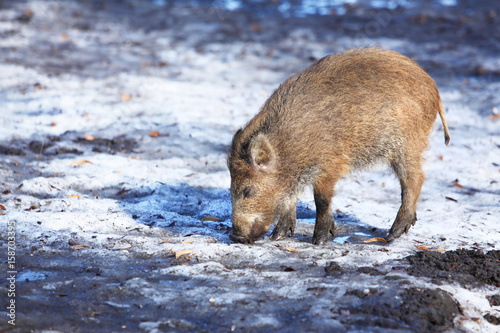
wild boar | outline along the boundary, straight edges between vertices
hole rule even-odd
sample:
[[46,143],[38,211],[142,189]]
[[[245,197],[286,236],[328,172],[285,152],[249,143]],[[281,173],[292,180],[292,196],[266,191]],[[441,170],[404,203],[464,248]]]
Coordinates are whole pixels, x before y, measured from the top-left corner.
[[293,236],[296,220],[296,206],[299,195],[305,186],[312,184],[316,209],[316,220],[312,242],[316,244],[324,244],[334,232],[333,212],[330,206],[335,183],[352,170],[363,169],[379,162],[387,162],[400,180],[402,203],[387,238],[388,242],[398,238],[416,222],[416,206],[425,177],[422,170],[423,152],[428,147],[428,139],[438,112],[444,128],[445,145],[449,143],[450,137],[439,93],[434,80],[414,61],[396,52],[377,48],[359,48],[323,58],[301,72],[284,81],[265,103],[257,115],[235,133],[228,155],[228,163],[231,179],[232,213],[232,242],[252,243],[265,234],[273,223],[278,222],[271,235],[272,240],[285,238],[290,230]]

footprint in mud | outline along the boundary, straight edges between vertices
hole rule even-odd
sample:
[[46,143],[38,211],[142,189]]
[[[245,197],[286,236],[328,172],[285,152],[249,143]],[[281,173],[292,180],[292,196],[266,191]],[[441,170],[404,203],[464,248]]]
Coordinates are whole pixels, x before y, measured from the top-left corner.
[[120,153],[129,153],[134,152],[135,149],[139,147],[138,141],[133,138],[127,138],[123,135],[111,139],[103,138],[96,138],[92,137],[91,139],[83,137],[78,137],[72,141],[84,145],[92,146],[92,152],[113,154]]
[[29,142],[21,141],[13,141],[6,144],[0,144],[0,155],[15,156],[28,156],[32,153],[37,155],[52,156],[67,154],[82,155],[83,153],[82,148],[86,146],[91,147],[93,152],[113,154],[120,153],[128,154],[134,152],[139,146],[139,142],[133,138],[128,138],[123,135],[118,136],[111,139],[95,137],[82,137],[73,132],[68,132],[58,136],[53,136],[38,140],[33,140]]
[[13,147],[2,145],[0,145],[0,153],[1,155],[14,156],[24,156],[26,155],[24,151],[20,149]]

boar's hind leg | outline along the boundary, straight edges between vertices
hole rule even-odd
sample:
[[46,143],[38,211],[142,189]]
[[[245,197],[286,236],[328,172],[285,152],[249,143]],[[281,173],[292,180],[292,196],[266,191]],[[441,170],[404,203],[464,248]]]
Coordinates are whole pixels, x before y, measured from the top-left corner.
[[330,234],[334,236],[334,221],[333,214],[330,208],[331,201],[334,193],[334,185],[337,179],[325,178],[317,180],[314,186],[314,197],[316,208],[316,221],[312,243],[316,245],[321,245],[326,243]]
[[289,230],[291,233],[293,237],[296,223],[296,202],[293,202],[283,213],[273,231],[271,235],[271,240],[280,240],[286,238]]
[[400,181],[401,187],[401,198],[402,202],[395,221],[389,233],[387,240],[391,241],[399,237],[404,233],[408,232],[411,226],[414,225],[417,219],[416,214],[416,206],[425,177],[424,173],[421,169],[420,155],[418,159],[419,160],[408,163],[410,161],[404,161],[407,163],[392,163],[391,165]]

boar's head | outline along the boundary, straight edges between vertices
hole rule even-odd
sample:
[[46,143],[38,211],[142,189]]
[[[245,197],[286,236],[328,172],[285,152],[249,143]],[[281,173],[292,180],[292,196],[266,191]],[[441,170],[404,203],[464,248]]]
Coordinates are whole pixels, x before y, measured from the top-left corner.
[[239,130],[234,137],[228,157],[228,165],[231,176],[232,220],[233,229],[230,238],[233,242],[244,243],[252,243],[266,233],[273,222],[279,218],[279,213],[280,189],[277,155],[269,139],[266,134],[260,133],[251,136],[245,135],[243,131]]

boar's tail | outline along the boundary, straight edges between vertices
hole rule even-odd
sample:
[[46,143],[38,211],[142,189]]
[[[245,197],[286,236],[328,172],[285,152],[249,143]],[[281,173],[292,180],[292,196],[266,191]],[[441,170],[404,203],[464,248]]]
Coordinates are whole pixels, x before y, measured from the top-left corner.
[[444,130],[445,142],[446,145],[449,145],[450,139],[451,139],[448,128],[443,107],[441,102],[440,100],[439,107],[439,113],[443,126]]

